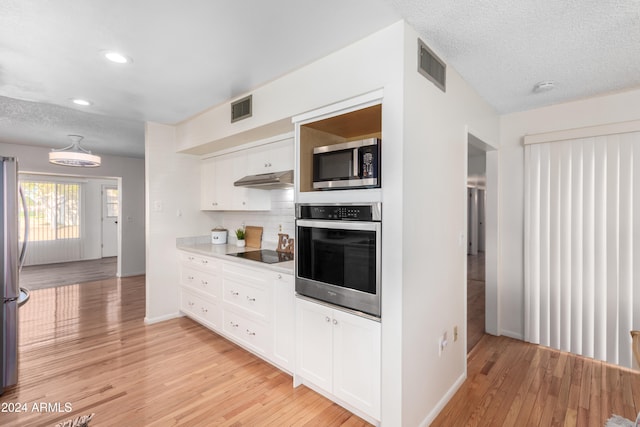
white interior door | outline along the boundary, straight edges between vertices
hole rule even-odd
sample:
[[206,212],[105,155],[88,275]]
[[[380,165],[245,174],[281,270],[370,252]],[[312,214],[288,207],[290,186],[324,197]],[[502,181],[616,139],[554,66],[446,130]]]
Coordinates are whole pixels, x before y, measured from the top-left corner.
[[110,257],[117,256],[118,250],[118,231],[119,209],[119,199],[118,188],[114,186],[103,186],[102,191],[102,257]]

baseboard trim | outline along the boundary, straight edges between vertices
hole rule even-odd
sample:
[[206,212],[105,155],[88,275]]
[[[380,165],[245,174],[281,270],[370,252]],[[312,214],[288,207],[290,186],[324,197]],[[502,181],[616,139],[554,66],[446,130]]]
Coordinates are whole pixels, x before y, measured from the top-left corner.
[[146,316],[145,315],[144,322],[146,325],[150,325],[177,318],[181,317],[184,315],[180,312],[174,312],[176,313],[167,314],[167,315],[150,318]]
[[123,278],[136,276],[145,275],[146,273],[147,272],[143,270],[139,272],[137,272],[122,274],[119,276],[117,277]]
[[516,339],[522,341],[526,341],[524,340],[524,336],[523,334],[503,329],[503,330],[499,331],[501,332],[501,335],[511,338]]
[[440,413],[466,380],[466,375],[464,372],[456,381],[427,416],[419,425],[422,427],[426,427],[430,425],[435,419],[439,413]]

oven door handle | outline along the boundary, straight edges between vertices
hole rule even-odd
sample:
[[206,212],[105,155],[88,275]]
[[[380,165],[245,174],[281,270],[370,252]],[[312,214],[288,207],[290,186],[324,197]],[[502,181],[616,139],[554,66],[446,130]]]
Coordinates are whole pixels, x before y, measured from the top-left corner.
[[353,230],[381,232],[381,222],[375,222],[352,221],[312,220],[306,220],[298,219],[296,225],[302,227],[330,229]]

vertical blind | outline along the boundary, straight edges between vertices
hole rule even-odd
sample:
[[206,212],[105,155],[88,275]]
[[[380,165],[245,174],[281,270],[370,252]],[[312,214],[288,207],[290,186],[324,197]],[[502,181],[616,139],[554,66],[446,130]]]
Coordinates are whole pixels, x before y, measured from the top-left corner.
[[[21,179],[20,184],[25,196],[29,220],[28,245],[26,265],[40,264],[54,262],[74,261],[80,259],[81,255],[82,222],[81,195],[81,184],[40,180]],[[24,220],[20,215],[20,240],[24,241]]]
[[629,331],[640,327],[640,173],[640,147],[640,132],[526,145],[525,153],[525,340],[535,343],[628,367],[632,367],[632,352]]

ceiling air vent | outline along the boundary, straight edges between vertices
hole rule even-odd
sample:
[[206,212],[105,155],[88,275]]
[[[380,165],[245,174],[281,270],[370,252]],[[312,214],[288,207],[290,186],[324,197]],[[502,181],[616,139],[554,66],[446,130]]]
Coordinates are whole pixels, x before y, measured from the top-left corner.
[[231,104],[231,121],[232,123],[252,116],[252,94],[246,97],[232,103]]
[[426,45],[422,40],[418,39],[418,72],[428,79],[444,92],[446,92],[446,66],[443,61],[434,54]]

